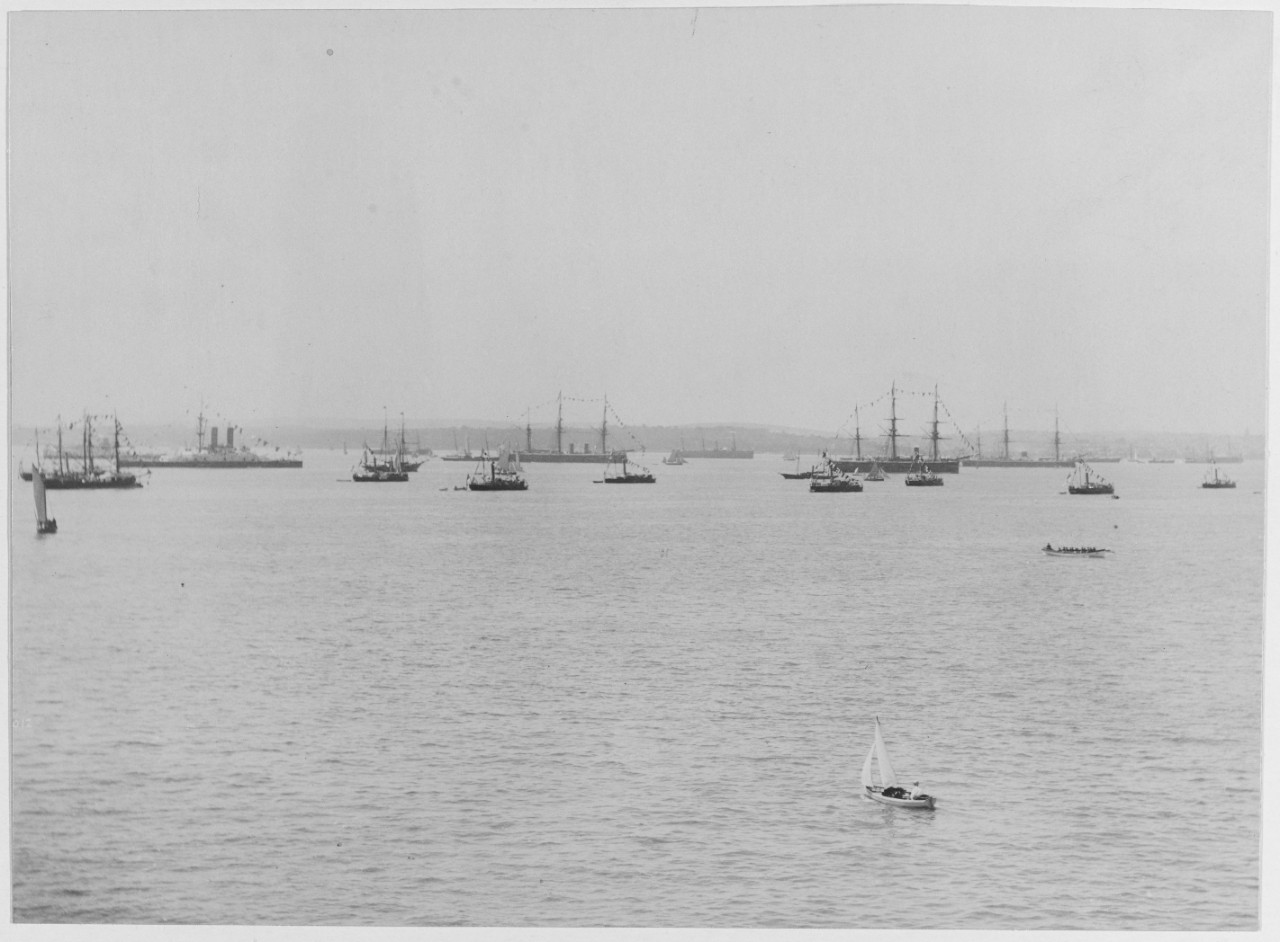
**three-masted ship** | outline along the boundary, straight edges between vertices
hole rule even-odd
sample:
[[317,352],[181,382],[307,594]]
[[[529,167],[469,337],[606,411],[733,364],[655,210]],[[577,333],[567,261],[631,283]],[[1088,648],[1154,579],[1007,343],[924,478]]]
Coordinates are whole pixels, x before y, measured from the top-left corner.
[[81,435],[80,469],[73,466],[74,459],[64,452],[61,420],[58,424],[57,436],[56,467],[43,468],[42,459],[38,454],[36,467],[30,470],[20,469],[20,477],[26,481],[32,481],[35,472],[41,472],[44,488],[51,490],[94,489],[134,489],[142,486],[134,474],[121,471],[119,444],[121,425],[113,415],[114,432],[111,464],[107,467],[94,458],[93,417],[86,413],[82,420]]
[[[913,449],[912,455],[900,454],[898,440],[907,437],[897,430],[899,420],[896,409],[897,391],[895,382],[891,387],[890,396],[891,409],[887,437],[887,450],[883,456],[862,456],[860,427],[855,432],[855,455],[833,458],[840,471],[855,473],[868,473],[877,465],[880,472],[895,473],[910,473],[920,449]],[[936,473],[958,474],[962,458],[957,457],[944,457],[940,455],[939,444],[942,438],[939,432],[939,397],[935,386],[934,392],[928,463],[931,470]]]
[[601,424],[599,428],[600,444],[597,452],[585,444],[579,452],[571,442],[568,452],[564,450],[563,396],[557,393],[557,419],[555,429],[555,447],[551,449],[537,449],[533,448],[531,420],[527,417],[525,431],[525,448],[515,453],[520,462],[541,463],[570,463],[607,464],[621,460],[625,450],[610,450],[608,446],[608,402],[605,396]]

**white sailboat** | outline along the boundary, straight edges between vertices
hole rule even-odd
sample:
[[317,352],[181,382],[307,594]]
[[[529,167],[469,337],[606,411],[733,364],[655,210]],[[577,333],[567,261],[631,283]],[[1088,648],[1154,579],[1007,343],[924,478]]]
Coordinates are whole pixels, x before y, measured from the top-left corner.
[[[876,717],[874,739],[863,766],[861,778],[865,796],[875,801],[894,806],[931,809],[935,808],[935,798],[920,791],[916,782],[913,789],[909,790],[899,787],[882,735],[878,717]],[[873,784],[873,766],[878,764],[880,785]]]
[[37,520],[37,533],[42,534],[57,533],[57,520],[47,516],[45,483],[43,473],[37,468],[32,471],[32,478]]

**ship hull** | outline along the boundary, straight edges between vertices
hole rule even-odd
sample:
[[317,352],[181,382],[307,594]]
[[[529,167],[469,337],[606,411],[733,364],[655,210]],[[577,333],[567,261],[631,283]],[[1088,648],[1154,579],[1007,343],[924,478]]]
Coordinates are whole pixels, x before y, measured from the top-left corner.
[[728,449],[694,450],[680,449],[683,457],[696,459],[715,458],[752,459],[754,455],[754,449]]
[[607,454],[601,453],[526,452],[515,453],[519,463],[562,463],[585,464],[606,464],[619,461],[622,453]]
[[[89,479],[76,477],[45,476],[45,490],[116,489],[131,489],[143,487],[134,475],[122,475],[105,478]],[[25,481],[31,481],[31,476],[29,472],[22,472],[20,476]]]
[[[868,473],[874,464],[879,466],[880,470],[887,473],[907,473],[912,470],[913,458],[871,458],[859,459],[847,457],[832,459],[839,471],[851,473]],[[940,458],[926,461],[928,469],[934,473],[959,474],[960,458]]]
[[217,459],[154,459],[121,457],[120,467],[153,468],[209,468],[232,469],[257,468],[300,468],[304,465],[300,459],[247,459],[237,458]]
[[1075,460],[1031,459],[966,459],[962,462],[966,467],[983,468],[1074,468]]

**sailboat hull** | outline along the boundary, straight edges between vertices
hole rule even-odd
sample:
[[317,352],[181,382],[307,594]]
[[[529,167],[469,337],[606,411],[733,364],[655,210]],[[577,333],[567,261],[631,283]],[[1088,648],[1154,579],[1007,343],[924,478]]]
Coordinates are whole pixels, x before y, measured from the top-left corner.
[[934,810],[936,800],[932,795],[919,799],[901,799],[885,796],[876,788],[871,788],[864,788],[864,793],[867,798],[888,805],[899,807]]

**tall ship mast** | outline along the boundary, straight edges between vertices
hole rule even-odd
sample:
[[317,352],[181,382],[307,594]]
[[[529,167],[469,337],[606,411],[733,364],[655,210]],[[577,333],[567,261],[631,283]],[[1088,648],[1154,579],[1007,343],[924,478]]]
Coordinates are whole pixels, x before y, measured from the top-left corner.
[[940,438],[938,430],[939,421],[938,418],[938,394],[936,385],[935,384],[934,393],[933,415],[932,418],[930,439],[931,445],[931,462],[936,463],[940,457],[938,445]]
[[556,434],[556,453],[563,453],[563,419],[562,396],[562,391],[557,394],[557,411]]
[[897,439],[898,435],[897,430],[896,403],[896,380],[891,386],[891,410],[889,435],[890,453],[888,457],[892,460],[898,459],[897,446]]
[[[82,437],[81,468],[78,472],[70,466],[63,451],[61,422],[59,417],[57,437],[58,441],[57,468],[46,472],[39,464],[32,470],[20,470],[20,477],[27,481],[33,480],[33,470],[41,471],[45,488],[51,490],[92,489],[134,489],[142,486],[135,475],[120,470],[123,462],[119,454],[119,437],[122,426],[113,414],[114,435],[113,440],[113,467],[109,470],[99,467],[94,458],[93,427],[93,417],[86,412],[82,421]],[[38,464],[42,459],[37,455]]]
[[525,448],[516,453],[515,458],[520,462],[543,463],[577,463],[606,464],[613,460],[620,460],[625,450],[616,449],[610,450],[608,446],[608,433],[607,416],[608,404],[606,395],[603,407],[604,414],[599,429],[599,442],[598,449],[585,441],[580,447],[571,441],[565,451],[565,428],[563,416],[563,391],[557,393],[557,415],[554,431],[554,448],[534,448],[531,418],[531,409],[526,412]]
[[1064,459],[1061,454],[1061,440],[1057,407],[1055,406],[1053,435],[1052,440],[1053,457],[1032,458],[1025,451],[1016,457],[1011,454],[1007,401],[1003,407],[1003,423],[1001,457],[993,458],[982,457],[980,449],[977,456],[965,459],[964,464],[971,467],[982,467],[995,468],[1006,467],[1027,468],[1031,467],[1050,468],[1073,468],[1077,462],[1073,459]]
[[[832,459],[839,471],[850,473],[868,473],[877,465],[879,470],[888,473],[911,473],[922,457],[919,448],[913,448],[910,455],[899,454],[899,439],[906,437],[899,430],[899,417],[897,413],[897,388],[895,379],[888,394],[890,398],[890,412],[885,456],[879,457],[864,457],[861,452],[861,440],[860,427],[856,427],[855,440],[856,452],[854,456]],[[957,457],[945,457],[940,452],[939,444],[945,437],[939,433],[940,423],[939,414],[940,400],[936,385],[933,392],[933,407],[928,438],[930,444],[927,466],[930,473],[958,474],[962,458]],[[855,422],[859,421],[859,408],[855,406]]]

